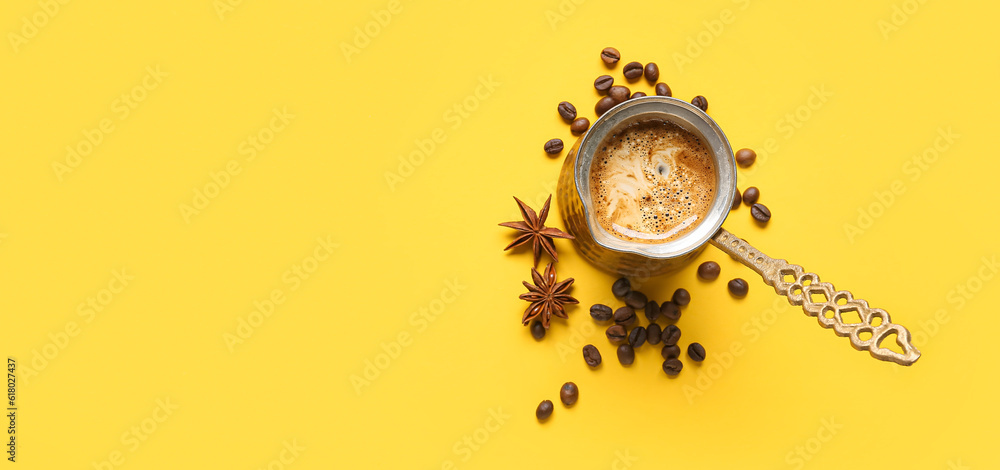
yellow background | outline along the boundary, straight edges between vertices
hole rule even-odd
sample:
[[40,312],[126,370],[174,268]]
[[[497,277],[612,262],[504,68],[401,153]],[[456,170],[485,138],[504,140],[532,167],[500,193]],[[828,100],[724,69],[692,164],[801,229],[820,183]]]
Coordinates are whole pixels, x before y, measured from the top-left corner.
[[[374,26],[389,2],[244,2],[220,13],[213,0],[162,2],[68,2],[50,17],[36,0],[11,0],[2,7],[0,72],[0,234],[0,352],[19,361],[18,468],[449,468],[875,468],[996,468],[997,370],[994,360],[1000,290],[982,261],[998,254],[995,130],[1000,66],[995,8],[981,3],[901,0],[820,4],[788,1],[628,2],[549,0],[538,2],[400,2]],[[752,224],[746,207],[732,213],[724,225],[774,257],[787,258],[884,309],[917,334],[924,357],[910,369],[874,360],[777,297],[752,272],[710,247],[700,258],[722,263],[723,277],[711,284],[696,281],[694,267],[641,285],[657,301],[686,286],[694,299],[681,317],[682,341],[704,343],[710,359],[669,380],[660,369],[659,347],[643,346],[633,366],[624,369],[586,309],[609,300],[612,277],[586,264],[567,241],[558,241],[560,277],[572,276],[580,303],[538,343],[521,324],[520,280],[529,279],[530,253],[502,251],[512,232],[495,224],[516,219],[515,195],[537,207],[552,190],[561,161],[541,152],[546,139],[573,140],[554,108],[564,99],[593,119],[593,79],[606,71],[597,54],[608,44],[620,49],[626,61],[658,62],[662,77],[683,100],[701,93],[734,146],[758,148],[762,158],[752,171],[740,170],[739,186],[756,185],[775,216],[765,229]],[[61,182],[52,167],[106,118],[115,128]],[[180,211],[233,160],[241,169],[203,210],[186,220]],[[243,342],[227,348],[227,339],[275,289],[285,299]],[[269,126],[275,109],[295,115],[250,162],[240,146]],[[101,294],[121,268],[134,279],[94,316],[80,316],[80,304]],[[115,102],[142,84],[149,66],[167,74],[124,119]],[[326,236],[338,247],[297,285],[285,273],[309,260]],[[913,164],[949,128],[958,136],[914,181]],[[392,188],[385,176],[436,135],[440,141]],[[600,371],[588,370],[579,353],[585,343],[595,343],[605,357]],[[571,410],[557,402],[564,381],[579,383],[582,398]],[[736,301],[725,292],[725,279],[750,279],[750,296]],[[556,401],[554,416],[543,425],[534,420],[534,407],[544,398]],[[863,233],[849,238],[844,224],[858,224],[859,211],[879,214]],[[46,23],[16,47],[9,42],[35,16]],[[896,179],[906,190],[881,208],[875,193],[889,191]],[[383,366],[371,383],[355,387],[370,360]],[[424,325],[412,315],[424,307],[440,312]],[[723,365],[724,351],[736,342],[744,353]],[[955,287],[979,287],[960,305]],[[813,86],[833,94],[818,106]],[[450,282],[460,284],[458,297],[442,293]],[[165,417],[156,400],[177,405]],[[71,321],[76,335],[59,339]]]

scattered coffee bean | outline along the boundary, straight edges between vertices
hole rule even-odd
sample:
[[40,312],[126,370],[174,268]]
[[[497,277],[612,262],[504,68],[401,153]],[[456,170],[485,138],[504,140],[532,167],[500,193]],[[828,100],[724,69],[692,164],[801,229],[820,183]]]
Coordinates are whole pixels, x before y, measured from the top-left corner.
[[638,348],[642,346],[646,342],[647,338],[647,333],[646,328],[641,326],[637,326],[630,331],[629,338],[629,345],[634,348]]
[[600,365],[602,361],[601,355],[599,351],[595,346],[589,344],[583,347],[583,356],[588,366],[592,367],[596,367]]
[[702,279],[710,281],[715,279],[719,277],[721,270],[721,268],[719,264],[713,261],[708,261],[699,265],[697,272],[698,277]]
[[751,206],[751,214],[754,219],[759,222],[764,223],[768,222],[771,217],[771,213],[769,209],[764,205],[760,203],[756,203]]
[[676,376],[682,371],[683,365],[681,361],[675,358],[664,361],[662,366],[665,373],[669,376]]
[[608,94],[614,100],[616,104],[626,101],[630,95],[630,91],[627,87],[619,85],[615,85],[609,89]]
[[731,294],[736,297],[745,297],[748,292],[748,282],[741,278],[737,278],[729,281],[728,285],[728,289]]
[[572,406],[577,402],[578,398],[579,392],[578,388],[576,384],[572,382],[566,382],[560,389],[560,399],[565,406]]
[[672,301],[669,301],[662,304],[660,311],[661,315],[669,321],[672,322],[676,322],[680,317],[681,313],[678,305]]
[[625,65],[623,69],[623,75],[629,80],[635,80],[643,75],[643,66],[641,63],[633,61]]
[[644,309],[647,320],[651,323],[656,321],[660,314],[660,306],[655,302],[657,301],[650,300],[646,305]]
[[563,143],[561,139],[556,138],[550,140],[545,143],[544,147],[544,151],[549,154],[552,155],[560,153],[563,149]]
[[748,187],[744,192],[742,196],[742,202],[748,206],[751,206],[758,201],[760,194],[758,188],[754,187]]
[[748,167],[752,165],[755,161],[756,157],[756,153],[752,149],[744,148],[737,151],[735,155],[735,159],[737,164],[741,167]]
[[601,60],[607,65],[614,65],[620,60],[621,56],[618,50],[612,47],[607,47],[602,50],[601,55]]
[[615,311],[613,315],[614,320],[615,324],[619,325],[628,326],[636,321],[636,316],[634,311],[631,307],[627,306],[623,306]]
[[594,320],[600,322],[604,322],[608,321],[612,318],[613,312],[611,307],[601,304],[594,304],[590,309],[590,313]]
[[703,111],[707,112],[708,104],[707,100],[704,96],[698,95],[692,99],[691,103]]
[[549,400],[545,400],[540,403],[536,409],[536,418],[540,421],[544,421],[550,417],[554,409],[552,402]]
[[655,63],[651,62],[644,67],[644,75],[646,79],[650,82],[656,82],[660,75],[658,67]]
[[587,131],[590,125],[589,119],[580,117],[573,121],[570,127],[571,132],[575,135],[580,135]]
[[669,86],[665,83],[660,82],[655,85],[655,94],[661,96],[665,96],[670,97],[672,96],[672,92]]
[[635,353],[633,348],[628,344],[621,344],[617,349],[617,355],[620,363],[627,366],[633,364],[635,357]]
[[665,360],[674,359],[679,357],[681,353],[680,347],[675,344],[670,345],[665,345],[661,350],[661,355]]
[[562,118],[568,122],[572,121],[576,118],[577,112],[576,107],[567,101],[563,101],[559,103],[557,108],[558,112]]
[[672,301],[679,306],[685,306],[689,304],[691,299],[689,292],[683,288],[678,288],[674,293],[672,297]]
[[612,291],[613,295],[619,298],[625,297],[631,290],[630,283],[628,279],[623,277],[616,280],[612,287]]
[[687,349],[687,352],[690,359],[697,362],[701,362],[705,359],[706,355],[705,350],[703,346],[696,342],[690,344]]
[[605,93],[612,87],[614,80],[610,75],[601,75],[595,79],[594,86],[598,92]]
[[546,329],[544,327],[541,322],[536,320],[531,323],[530,330],[533,337],[537,340],[543,339],[546,333]]
[[616,324],[609,327],[606,331],[606,335],[611,342],[615,343],[619,343],[625,341],[627,337],[627,334],[624,326]]
[[599,100],[595,106],[595,111],[599,117],[612,108],[616,103],[611,97],[605,96]]
[[661,335],[662,342],[666,345],[675,345],[679,340],[681,336],[681,330],[675,325],[671,324],[663,328]]
[[647,96],[647,94],[638,90],[631,95],[630,99],[633,99]]
[[731,208],[730,210],[734,210],[738,208],[739,208],[740,204],[741,204],[742,198],[740,190],[737,187],[736,190]]
[[662,331],[660,325],[656,323],[651,323],[647,328],[647,342],[652,345],[658,344],[661,342],[662,338],[661,339]]
[[648,301],[647,296],[641,292],[637,291],[631,291],[625,296],[624,301],[626,304],[634,309],[643,309]]

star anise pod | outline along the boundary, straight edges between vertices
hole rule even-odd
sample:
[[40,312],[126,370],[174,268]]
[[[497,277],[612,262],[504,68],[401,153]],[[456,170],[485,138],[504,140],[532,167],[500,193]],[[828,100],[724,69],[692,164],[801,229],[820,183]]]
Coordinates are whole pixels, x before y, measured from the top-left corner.
[[555,262],[559,261],[554,244],[553,238],[560,238],[573,239],[573,236],[558,229],[543,226],[548,214],[551,198],[551,194],[546,201],[540,213],[536,215],[535,211],[520,200],[514,197],[518,205],[524,221],[505,222],[498,225],[517,230],[522,233],[506,247],[504,251],[531,242],[534,256],[534,266],[538,265],[542,250],[548,253]]
[[526,326],[531,320],[539,317],[544,328],[549,328],[550,320],[552,315],[562,318],[568,318],[563,307],[567,304],[579,304],[578,300],[567,294],[574,281],[572,277],[556,283],[556,274],[553,263],[548,263],[542,275],[532,266],[531,271],[534,286],[525,281],[521,282],[528,288],[529,292],[519,295],[520,299],[531,302],[525,311],[521,322]]

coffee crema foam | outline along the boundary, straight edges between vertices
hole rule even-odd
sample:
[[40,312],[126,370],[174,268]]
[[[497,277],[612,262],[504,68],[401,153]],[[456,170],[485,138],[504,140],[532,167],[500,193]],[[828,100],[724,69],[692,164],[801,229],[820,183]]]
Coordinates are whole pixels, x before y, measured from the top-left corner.
[[660,120],[651,120],[632,124],[605,138],[593,159],[590,171],[590,192],[597,221],[610,233],[623,240],[646,243],[663,243],[680,238],[692,230],[707,216],[715,195],[716,181],[715,165],[709,149],[698,137],[671,122]]

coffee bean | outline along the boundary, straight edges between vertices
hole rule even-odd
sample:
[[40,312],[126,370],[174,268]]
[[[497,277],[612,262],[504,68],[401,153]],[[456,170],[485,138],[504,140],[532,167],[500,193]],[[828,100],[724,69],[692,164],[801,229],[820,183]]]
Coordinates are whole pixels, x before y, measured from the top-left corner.
[[600,322],[605,322],[611,319],[613,314],[611,307],[601,304],[594,304],[590,309],[590,313],[594,320]]
[[615,105],[625,101],[629,98],[630,94],[630,90],[624,86],[616,85],[609,88],[608,95],[615,101]]
[[614,78],[609,75],[601,75],[595,79],[594,86],[597,91],[603,93],[607,92],[612,86],[614,82]]
[[748,187],[744,192],[742,196],[742,200],[745,205],[751,206],[758,201],[760,195],[759,190],[755,187]]
[[621,56],[618,50],[612,47],[607,47],[602,50],[601,55],[601,60],[607,65],[614,65],[619,61]]
[[633,364],[635,357],[635,353],[633,347],[628,344],[621,344],[617,349],[617,355],[620,363],[627,366]]
[[691,103],[703,111],[707,112],[708,106],[708,101],[704,96],[698,95],[692,99]]
[[612,108],[616,103],[613,98],[606,96],[599,100],[595,106],[595,111],[599,117]]
[[728,284],[728,289],[731,294],[736,297],[745,297],[748,292],[748,282],[741,278],[735,278],[737,279],[730,280]]
[[672,92],[669,86],[665,83],[660,82],[655,85],[655,94],[661,96],[665,96],[670,97],[672,96]]
[[545,400],[540,403],[536,409],[536,417],[539,421],[543,421],[549,418],[554,410],[554,406],[550,400]]
[[643,75],[643,66],[641,63],[633,61],[625,65],[623,69],[623,74],[628,80],[632,81],[637,79]]
[[630,99],[633,99],[647,96],[646,93],[640,91],[636,91],[631,95]]
[[592,367],[596,367],[600,365],[602,361],[601,355],[599,351],[595,346],[589,344],[583,347],[583,356],[588,366]]
[[748,167],[752,165],[755,161],[756,157],[756,153],[751,149],[747,148],[739,149],[735,154],[735,159],[737,164],[741,167]]
[[623,306],[615,311],[613,315],[614,320],[615,324],[619,325],[628,326],[636,321],[636,316],[634,311],[631,307],[627,306]]
[[662,331],[660,325],[656,323],[651,323],[647,328],[647,342],[652,345],[655,345],[660,343],[662,339],[661,337]]
[[629,338],[629,344],[634,348],[639,348],[646,342],[647,338],[647,333],[646,328],[641,326],[637,326],[630,331]]
[[560,389],[560,399],[565,406],[571,406],[577,402],[578,398],[579,392],[578,388],[576,384],[572,382],[566,382]]
[[676,322],[679,318],[681,314],[680,310],[678,305],[672,301],[669,301],[662,304],[660,311],[661,315],[669,321]]
[[705,350],[703,346],[696,342],[690,344],[687,349],[687,352],[690,359],[697,362],[701,362],[705,359],[706,355]]
[[625,328],[621,325],[616,324],[609,327],[606,331],[606,335],[610,341],[614,343],[618,343],[622,342],[626,340],[627,336]]
[[641,292],[637,291],[631,291],[625,296],[624,301],[626,304],[634,309],[643,309],[648,301],[647,296]]
[[669,376],[676,376],[682,371],[683,365],[681,361],[675,358],[664,361],[662,366],[665,373]]
[[656,321],[660,314],[660,307],[654,300],[649,300],[644,308],[644,312],[647,319],[651,324]]
[[661,350],[661,355],[665,360],[674,359],[679,357],[681,352],[680,348],[675,344],[670,345],[665,345]]
[[543,339],[546,333],[546,329],[544,327],[541,322],[536,320],[531,323],[530,330],[533,337],[537,340]]
[[555,138],[546,142],[544,146],[544,151],[549,154],[552,155],[560,153],[563,149],[563,143],[561,139]]
[[674,293],[672,297],[672,301],[679,306],[685,306],[689,304],[691,299],[689,292],[683,288],[678,288]]
[[710,281],[715,279],[719,277],[721,270],[721,268],[719,264],[713,261],[708,261],[699,265],[697,272],[698,277],[702,279]]
[[571,122],[576,117],[577,111],[574,105],[566,101],[563,101],[558,104],[557,109],[558,112],[561,117],[568,122]]
[[679,341],[681,334],[681,330],[675,325],[671,324],[663,328],[661,335],[662,342],[666,345],[675,345]]
[[589,119],[580,117],[573,121],[570,127],[571,132],[575,135],[579,135],[585,133],[590,125]]
[[631,293],[631,288],[629,280],[623,277],[616,280],[612,287],[612,291],[613,295],[619,298],[625,297],[630,291]]
[[764,205],[760,203],[756,203],[751,206],[751,215],[756,221],[761,223],[765,223],[769,221],[771,217],[771,213],[769,209]]
[[655,63],[651,62],[645,65],[644,71],[644,75],[646,79],[650,82],[656,82],[660,75],[658,67]]
[[733,201],[730,210],[734,210],[738,208],[740,206],[742,199],[740,190],[737,187],[736,189]]

